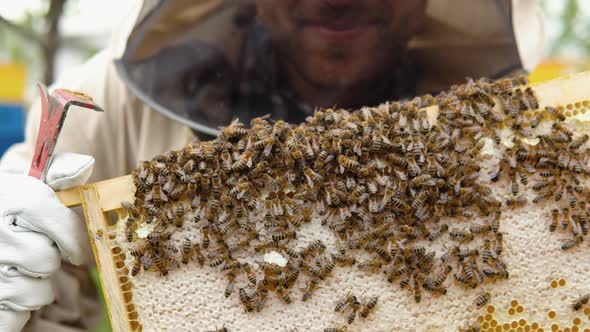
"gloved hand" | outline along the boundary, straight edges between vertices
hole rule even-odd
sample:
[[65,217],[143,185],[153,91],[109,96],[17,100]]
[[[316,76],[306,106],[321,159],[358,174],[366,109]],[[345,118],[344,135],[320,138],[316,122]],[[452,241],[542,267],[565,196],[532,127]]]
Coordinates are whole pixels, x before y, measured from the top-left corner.
[[91,175],[95,159],[89,156],[69,153],[55,154],[46,178],[47,184],[29,176],[0,173],[0,331],[20,331],[30,317],[30,312],[53,302],[54,296],[49,279],[54,272],[58,270],[62,258],[76,265],[82,264],[89,247],[86,230],[82,222],[76,214],[61,203],[53,190],[62,190],[84,184]]

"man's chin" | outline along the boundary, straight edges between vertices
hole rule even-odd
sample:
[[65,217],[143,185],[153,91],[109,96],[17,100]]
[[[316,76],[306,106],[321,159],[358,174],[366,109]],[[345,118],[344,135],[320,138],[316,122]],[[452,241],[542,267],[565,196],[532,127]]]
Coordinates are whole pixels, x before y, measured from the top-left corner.
[[344,90],[352,88],[366,82],[368,78],[366,74],[370,72],[370,68],[364,69],[359,68],[357,64],[344,61],[320,61],[307,65],[305,69],[305,76],[309,82],[317,86],[329,89],[340,90]]

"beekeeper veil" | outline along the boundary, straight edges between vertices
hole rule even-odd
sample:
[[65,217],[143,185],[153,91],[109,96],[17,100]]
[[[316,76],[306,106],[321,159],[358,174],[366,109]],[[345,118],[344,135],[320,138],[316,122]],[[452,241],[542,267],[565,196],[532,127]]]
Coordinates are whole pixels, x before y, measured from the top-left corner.
[[[117,60],[117,67],[127,86],[136,96],[155,110],[190,127],[196,132],[215,136],[220,128],[236,117],[247,124],[251,118],[266,115],[291,121],[301,121],[316,108],[297,100],[278,82],[273,43],[260,19],[255,0],[146,0],[121,59]],[[405,84],[380,101],[410,97],[415,94],[436,93],[452,84],[464,81],[466,77],[499,77],[521,69],[530,70],[536,65],[541,55],[544,37],[542,15],[533,0],[430,0],[426,2],[425,19],[419,31],[408,43],[404,56],[404,70],[391,74],[392,79],[401,80]]]

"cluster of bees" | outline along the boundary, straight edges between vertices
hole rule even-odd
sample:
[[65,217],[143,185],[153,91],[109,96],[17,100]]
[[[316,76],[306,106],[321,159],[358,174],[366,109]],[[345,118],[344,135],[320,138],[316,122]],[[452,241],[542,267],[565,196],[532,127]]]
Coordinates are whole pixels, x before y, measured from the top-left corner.
[[378,301],[378,297],[377,296],[369,298],[365,303],[361,303],[357,297],[350,293],[343,298],[337,301],[335,307],[334,312],[344,313],[343,314],[347,312],[347,323],[351,325],[354,321],[358,312],[362,318],[367,318],[370,313],[374,310],[377,305]]
[[[586,134],[575,136],[573,132],[562,123],[566,118],[553,107],[548,107],[533,116],[531,121],[525,122],[529,127],[518,125],[518,130],[514,140],[514,146],[507,150],[492,177],[491,181],[497,181],[501,174],[506,174],[513,197],[505,202],[509,206],[516,206],[526,204],[525,194],[520,194],[519,186],[528,187],[529,176],[535,176],[535,181],[531,187],[535,193],[532,203],[540,203],[546,201],[553,201],[556,206],[551,212],[551,222],[548,229],[552,232],[558,230],[572,234],[570,239],[565,239],[561,246],[563,250],[571,249],[579,245],[588,234],[590,226],[590,207],[586,207],[590,194],[586,182],[588,160],[590,156],[588,148],[583,148],[590,137]],[[545,134],[532,135],[533,130],[546,118],[552,118],[552,124]],[[539,142],[535,145],[531,145],[523,141],[525,139],[535,139]]]
[[[135,259],[130,273],[135,276],[143,269],[165,274],[191,261],[217,269],[228,279],[224,295],[229,298],[235,291],[246,312],[261,311],[272,292],[284,303],[292,303],[296,283],[303,278],[302,302],[310,299],[321,283],[332,275],[336,266],[355,266],[364,272],[382,275],[387,281],[411,292],[415,302],[421,302],[424,291],[436,297],[446,294],[449,281],[471,290],[487,282],[509,278],[508,268],[502,260],[501,207],[516,208],[528,202],[519,186],[528,184],[528,175],[540,178],[532,187],[538,194],[534,203],[553,198],[568,205],[554,212],[551,229],[571,230],[574,239],[563,244],[565,249],[578,245],[588,232],[587,188],[583,185],[588,154],[582,147],[589,136],[576,137],[562,124],[563,115],[551,108],[539,112],[537,98],[522,77],[497,81],[473,80],[434,97],[427,95],[405,102],[395,102],[354,111],[339,109],[319,110],[304,123],[297,125],[260,118],[253,119],[249,128],[238,121],[232,122],[215,140],[187,145],[181,150],[171,151],[141,163],[132,173],[136,189],[134,202],[122,204],[128,213],[125,231],[128,242],[135,242],[131,254]],[[514,147],[507,149],[491,181],[508,176],[511,196],[503,201],[493,194],[490,184],[480,181],[481,152],[488,140],[501,150],[500,130],[507,127],[515,130]],[[320,239],[301,247],[298,238],[301,228],[316,218],[338,238],[335,248],[328,248]],[[196,225],[199,234],[182,239],[182,246],[173,246],[172,235],[186,223]],[[553,120],[551,133],[541,136],[539,145],[529,146],[522,139],[534,136],[535,126]],[[260,256],[271,251],[279,252],[289,259],[285,267],[260,261]],[[346,299],[349,320],[364,313],[359,302]],[[431,123],[425,108],[434,105],[440,107],[436,123]],[[145,238],[138,238],[138,229],[147,225],[154,229]],[[447,252],[436,253],[434,242],[442,242]],[[376,299],[364,305],[370,311],[376,304]],[[483,293],[481,302],[489,300],[489,293]]]

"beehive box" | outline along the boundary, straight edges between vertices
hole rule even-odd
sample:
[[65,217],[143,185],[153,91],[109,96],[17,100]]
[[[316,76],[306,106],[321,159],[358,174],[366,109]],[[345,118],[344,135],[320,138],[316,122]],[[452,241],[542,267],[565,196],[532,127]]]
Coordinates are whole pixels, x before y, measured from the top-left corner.
[[[408,292],[388,284],[382,276],[369,275],[355,268],[337,267],[332,278],[321,286],[310,301],[286,305],[273,297],[262,312],[246,314],[235,296],[226,299],[223,295],[225,284],[216,268],[184,266],[162,278],[156,273],[144,273],[132,278],[129,274],[131,260],[121,221],[112,223],[112,212],[121,212],[120,201],[132,201],[134,187],[130,177],[122,177],[60,193],[63,202],[69,206],[83,204],[113,326],[115,331],[196,331],[208,331],[224,326],[231,331],[268,331],[296,329],[300,331],[320,331],[329,326],[342,326],[343,318],[334,312],[334,303],[347,293],[352,292],[362,297],[379,296],[379,303],[374,314],[365,320],[358,320],[348,327],[348,331],[404,331],[408,330],[449,331],[477,323],[484,330],[567,330],[579,330],[588,325],[590,311],[571,312],[571,303],[580,295],[590,292],[588,247],[586,243],[565,255],[560,248],[563,239],[548,231],[553,204],[529,205],[503,214],[502,231],[505,235],[505,249],[504,258],[510,270],[510,279],[487,285],[483,289],[492,293],[492,306],[475,311],[473,302],[479,291],[467,290],[452,285],[446,296],[425,298],[417,305]],[[590,106],[587,101],[590,95],[584,88],[590,86],[590,74],[586,73],[532,86],[541,107],[548,106],[562,106],[571,123],[575,123],[578,131],[588,132],[590,125],[576,118]],[[321,238],[329,247],[337,240],[317,223],[313,222],[299,233],[298,240],[304,244]],[[184,234],[191,234],[191,229],[187,226],[175,240],[180,242]],[[431,120],[436,118],[437,108],[428,109]]]

